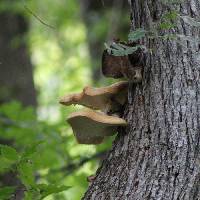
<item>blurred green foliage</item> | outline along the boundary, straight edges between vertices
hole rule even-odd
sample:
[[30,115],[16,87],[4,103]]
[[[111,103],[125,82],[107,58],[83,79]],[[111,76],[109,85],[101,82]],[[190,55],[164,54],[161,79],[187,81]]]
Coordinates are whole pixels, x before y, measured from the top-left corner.
[[[87,40],[87,33],[85,25],[81,19],[79,4],[78,0],[48,0],[42,1],[38,0],[16,1],[7,0],[0,2],[0,12],[6,11],[21,13],[28,19],[30,25],[29,34],[23,38],[19,38],[26,41],[29,47],[31,59],[34,66],[34,79],[38,97],[38,105],[37,109],[29,107],[25,108],[18,102],[6,103],[0,106],[0,138],[10,142],[11,146],[0,145],[0,175],[9,172],[15,173],[21,181],[24,188],[26,200],[33,199],[35,200],[45,198],[47,200],[78,200],[82,197],[88,186],[86,179],[87,176],[94,174],[98,166],[98,161],[94,159],[94,155],[111,147],[111,139],[100,145],[78,145],[73,135],[71,128],[65,123],[65,119],[71,112],[80,107],[62,107],[58,102],[60,97],[67,93],[81,91],[84,86],[92,83],[91,74],[91,66]],[[108,27],[103,18],[101,24],[96,22],[94,30],[89,37],[97,36],[102,38],[102,34]],[[0,185],[0,199],[9,199],[16,189],[15,187],[5,187]],[[43,23],[45,23],[55,28],[51,28]],[[89,162],[81,162],[86,159]],[[61,193],[57,193],[64,190],[67,190]]]
[[[37,200],[41,199],[44,195],[68,189],[67,185],[72,187],[62,195],[54,197],[57,199],[80,199],[84,192],[87,186],[86,177],[94,172],[97,166],[96,162],[93,160],[83,165],[79,164],[81,160],[90,158],[97,150],[94,146],[78,145],[77,144],[70,130],[62,121],[57,123],[52,124],[47,121],[42,121],[38,120],[34,111],[31,107],[23,108],[18,102],[13,102],[11,103],[5,104],[0,107],[0,127],[1,139],[6,139],[12,143],[12,147],[4,145],[0,145],[0,174],[11,171],[17,174],[26,190],[26,199],[32,199]],[[13,187],[8,188],[1,188],[0,195],[5,195],[5,189],[13,193]],[[101,146],[101,151],[105,149],[104,145]],[[52,199],[51,195],[48,199]],[[10,192],[7,192],[9,197]]]

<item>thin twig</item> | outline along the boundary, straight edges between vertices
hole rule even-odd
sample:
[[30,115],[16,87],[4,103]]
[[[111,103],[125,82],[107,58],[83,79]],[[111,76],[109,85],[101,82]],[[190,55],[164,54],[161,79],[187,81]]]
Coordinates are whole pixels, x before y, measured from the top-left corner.
[[50,170],[50,173],[63,172],[66,174],[64,175],[68,175],[70,174],[81,167],[86,163],[90,161],[95,159],[104,157],[106,153],[106,151],[102,151],[104,152],[100,152],[95,154],[90,157],[82,158],[78,161],[80,162],[74,162],[67,164],[61,168],[57,169],[54,169]]
[[46,26],[52,29],[54,29],[56,28],[46,23],[39,17],[34,13],[25,5],[24,4],[24,8],[32,15],[41,23]]

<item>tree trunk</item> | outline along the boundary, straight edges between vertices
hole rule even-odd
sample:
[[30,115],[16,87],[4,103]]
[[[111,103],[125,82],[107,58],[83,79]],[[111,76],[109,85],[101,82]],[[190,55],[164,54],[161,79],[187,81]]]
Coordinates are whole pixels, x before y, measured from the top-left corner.
[[[200,200],[200,120],[200,63],[199,59],[200,55],[200,46],[197,42],[193,42],[180,39],[180,43],[172,39],[164,40],[160,38],[158,39],[145,40],[145,45],[152,51],[147,56],[144,69],[142,85],[134,85],[130,84],[128,98],[128,104],[123,116],[127,119],[129,125],[124,132],[119,133],[113,145],[113,147],[97,172],[96,177],[83,198],[85,200],[123,200],[127,199],[142,200],[146,199],[165,200]],[[200,4],[198,0],[188,0],[183,3],[167,6],[159,1],[149,0],[131,0],[132,18],[132,29],[143,27],[146,31],[160,18],[162,13],[175,9],[183,16],[188,16],[196,19],[200,17]],[[173,33],[200,39],[200,31],[190,25],[185,23],[182,19],[177,19],[177,26],[170,31]]]
[[21,101],[23,105],[36,105],[36,95],[33,81],[33,77],[32,66],[30,60],[26,43],[26,35],[28,31],[28,24],[25,18],[20,14],[5,12],[0,14],[0,27],[1,25],[0,32],[0,103],[7,102],[11,100],[17,100]]

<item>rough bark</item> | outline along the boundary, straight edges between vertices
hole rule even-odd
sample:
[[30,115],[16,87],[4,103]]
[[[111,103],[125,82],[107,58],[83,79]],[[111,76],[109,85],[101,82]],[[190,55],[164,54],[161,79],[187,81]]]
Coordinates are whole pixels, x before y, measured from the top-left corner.
[[[143,77],[143,81],[141,85],[134,85],[130,84],[128,99],[128,104],[124,114],[129,124],[126,130],[120,132],[106,158],[97,172],[96,177],[83,198],[85,200],[124,200],[128,199],[141,200],[147,199],[178,200],[196,200],[200,199],[200,123],[200,58],[200,47],[198,43],[189,41],[176,41],[172,39],[164,40],[160,39],[146,40],[145,45],[153,51],[149,54],[146,59]],[[175,9],[182,15],[186,15],[198,19],[200,18],[200,2],[197,0],[190,0],[171,6],[167,6],[159,1],[149,0],[131,0],[132,24],[132,29],[143,27],[148,30],[164,11]],[[200,38],[200,31],[193,27],[178,19],[176,28],[172,29],[170,33],[173,33]]]

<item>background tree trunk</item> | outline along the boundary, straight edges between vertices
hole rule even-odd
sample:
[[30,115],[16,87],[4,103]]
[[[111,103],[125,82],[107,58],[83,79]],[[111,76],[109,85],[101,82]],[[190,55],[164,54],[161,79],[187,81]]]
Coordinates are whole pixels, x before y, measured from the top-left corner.
[[26,35],[28,31],[28,24],[24,16],[20,14],[13,13],[7,12],[3,12],[5,13],[0,13],[0,22],[1,26],[0,31],[0,95],[1,93],[0,99],[0,103],[6,102],[12,100],[19,100],[24,105],[36,105],[36,95],[33,81],[33,77],[32,66],[30,62],[30,59],[26,43]]
[[[25,106],[36,106],[36,94],[34,86],[33,77],[32,67],[28,50],[26,43],[26,35],[28,31],[28,23],[23,15],[15,13],[5,12],[0,14],[0,26],[1,24],[0,33],[0,104],[13,100],[17,100],[21,102]],[[14,197],[12,198],[15,200],[19,200],[23,199],[24,189],[16,175],[12,171],[4,174],[0,174],[0,185],[7,186],[18,186]],[[0,138],[0,144],[12,145],[14,141],[12,141]]]
[[[127,9],[127,0],[115,0],[103,1],[80,0],[81,11],[82,17],[87,29],[87,37],[92,67],[92,80],[96,83],[101,80],[102,76],[101,69],[101,57],[100,56],[104,48],[104,43],[108,41],[112,41],[114,37],[115,38],[124,35],[128,31],[129,27],[128,20],[119,21],[118,18],[126,13]],[[105,26],[105,20],[109,29],[103,30],[99,29],[101,22],[103,27]],[[109,14],[107,17],[110,16],[110,20],[106,19],[106,15],[108,12]],[[97,35],[97,26],[99,30]]]
[[[200,123],[200,63],[199,59],[200,47],[198,43],[179,39],[179,43],[174,40],[151,39],[144,42],[147,48],[152,50],[147,57],[145,65],[142,84],[138,85],[134,85],[130,84],[128,98],[128,104],[124,114],[129,124],[126,130],[120,132],[115,141],[112,148],[98,170],[94,181],[90,186],[83,199],[108,200],[134,199],[141,200],[147,199],[180,200],[196,200],[200,199]],[[178,3],[174,5],[166,5],[160,1],[148,0],[131,0],[131,6],[133,19],[131,29],[142,27],[147,31],[160,18],[162,13],[175,9],[182,15],[199,19],[200,15],[200,4],[198,0],[188,0],[183,3]],[[200,31],[186,23],[182,20],[178,18],[176,28],[171,29],[171,33],[175,33],[200,39]]]

